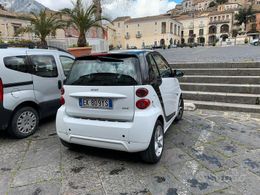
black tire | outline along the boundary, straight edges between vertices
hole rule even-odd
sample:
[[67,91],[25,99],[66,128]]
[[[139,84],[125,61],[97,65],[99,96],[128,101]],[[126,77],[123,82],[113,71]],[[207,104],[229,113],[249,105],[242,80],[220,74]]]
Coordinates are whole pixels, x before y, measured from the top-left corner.
[[38,128],[39,124],[39,115],[37,111],[34,108],[30,107],[23,107],[17,110],[16,110],[11,120],[11,122],[8,129],[8,133],[12,136],[16,138],[21,139],[28,137],[36,132]]
[[181,120],[182,120],[184,109],[184,101],[182,97],[181,96],[178,104],[178,114],[175,119],[174,121],[177,122]]
[[259,44],[260,43],[256,42],[255,41],[254,46],[258,46]]
[[[164,131],[162,123],[158,120],[155,125],[153,132],[153,133],[149,146],[146,151],[141,152],[141,157],[143,161],[147,163],[154,164],[160,161],[161,157],[163,153],[164,145]],[[162,135],[163,135],[162,139],[163,143],[161,147],[162,151],[161,151],[160,155],[156,155],[155,144],[155,143],[157,128],[161,128],[162,130]]]
[[71,149],[75,148],[75,144],[69,143],[61,139],[60,140],[60,141],[62,144],[64,146],[70,149]]

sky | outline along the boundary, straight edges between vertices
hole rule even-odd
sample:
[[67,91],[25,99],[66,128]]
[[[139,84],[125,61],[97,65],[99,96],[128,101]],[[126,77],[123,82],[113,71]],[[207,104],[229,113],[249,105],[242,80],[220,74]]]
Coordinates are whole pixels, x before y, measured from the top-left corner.
[[[174,8],[176,4],[176,2],[180,2],[182,0],[102,0],[103,2],[102,6],[103,10],[103,15],[110,18],[111,19],[113,19],[120,16],[143,17],[144,16],[156,15],[164,13],[169,10]],[[59,10],[66,7],[72,7],[71,0],[56,0],[58,1],[50,0],[36,0],[45,6],[51,9],[55,10]],[[92,2],[89,0],[83,0],[87,3]]]

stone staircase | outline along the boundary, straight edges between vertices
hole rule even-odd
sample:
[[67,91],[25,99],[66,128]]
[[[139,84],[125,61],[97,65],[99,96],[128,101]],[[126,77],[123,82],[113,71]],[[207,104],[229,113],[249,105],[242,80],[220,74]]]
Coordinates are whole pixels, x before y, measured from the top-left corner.
[[203,109],[224,110],[244,112],[251,112],[260,113],[260,63],[220,63],[208,64],[171,64],[172,68],[181,70],[185,73],[184,77],[179,79],[183,92],[183,96],[186,102],[194,103],[197,107]]

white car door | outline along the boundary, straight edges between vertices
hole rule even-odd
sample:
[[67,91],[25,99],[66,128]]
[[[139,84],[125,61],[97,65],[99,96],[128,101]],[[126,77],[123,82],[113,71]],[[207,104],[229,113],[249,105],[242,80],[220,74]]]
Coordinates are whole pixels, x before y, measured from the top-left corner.
[[161,86],[160,84],[160,89],[164,105],[166,120],[168,121],[177,113],[178,105],[178,101],[180,93],[180,91],[179,87],[178,80],[172,76],[172,71],[167,62],[160,54],[156,52],[152,54],[155,61],[158,67],[162,81]]
[[65,79],[61,77],[61,71],[57,66],[57,62],[56,55],[53,55],[49,52],[47,53],[35,51],[28,51],[27,54],[31,63],[33,67],[33,75],[34,89],[35,97],[39,104],[41,111],[42,116],[45,116],[53,114],[57,111],[60,106],[60,90],[62,86],[62,81]]

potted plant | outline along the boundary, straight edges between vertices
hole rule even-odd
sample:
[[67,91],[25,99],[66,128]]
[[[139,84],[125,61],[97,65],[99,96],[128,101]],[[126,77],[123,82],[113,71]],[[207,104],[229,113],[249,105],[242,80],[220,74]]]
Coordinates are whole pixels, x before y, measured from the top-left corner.
[[73,3],[73,8],[70,9],[68,8],[62,10],[62,13],[68,16],[67,23],[68,21],[68,26],[70,26],[74,28],[79,31],[79,36],[77,44],[77,47],[69,48],[68,51],[73,55],[77,57],[87,55],[91,53],[91,47],[88,47],[88,44],[86,38],[86,34],[92,27],[101,28],[103,29],[102,25],[99,23],[103,20],[109,21],[109,20],[103,17],[96,18],[96,11],[97,11],[96,7],[93,3],[88,7],[84,6],[82,0],[75,0],[77,1]]

